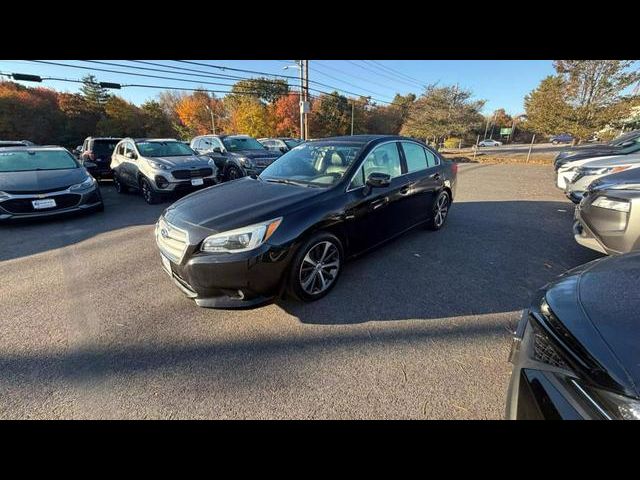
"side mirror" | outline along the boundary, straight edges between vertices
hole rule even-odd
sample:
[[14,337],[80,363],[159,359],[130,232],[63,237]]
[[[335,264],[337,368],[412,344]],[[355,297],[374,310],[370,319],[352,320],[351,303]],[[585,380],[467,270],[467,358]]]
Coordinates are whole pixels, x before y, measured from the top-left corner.
[[280,152],[285,153],[288,151],[287,147],[283,147],[285,146],[279,148],[279,150]]
[[391,176],[387,174],[379,172],[372,172],[367,178],[366,185],[371,188],[381,188],[388,187],[391,182]]
[[623,142],[620,146],[624,148],[634,145],[637,142],[633,141],[625,141],[627,142]]
[[218,146],[214,147],[213,147],[211,151],[215,153],[217,153],[221,154],[222,152],[222,148]]

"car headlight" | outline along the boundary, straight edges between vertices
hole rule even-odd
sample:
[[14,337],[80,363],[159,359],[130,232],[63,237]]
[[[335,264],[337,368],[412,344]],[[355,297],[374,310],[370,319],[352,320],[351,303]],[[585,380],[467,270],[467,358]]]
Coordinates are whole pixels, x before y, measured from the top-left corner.
[[209,166],[216,168],[216,165],[214,160],[210,158],[207,162]]
[[640,402],[636,399],[624,396],[610,391],[592,387],[588,387],[584,385],[580,385],[588,394],[594,398],[601,408],[609,414],[613,419],[628,420],[640,420]]
[[69,190],[82,190],[87,189],[95,185],[96,180],[92,177],[89,177],[82,182],[78,184],[72,185]]
[[241,157],[238,159],[242,165],[248,168],[251,168],[253,165],[251,159],[250,159],[247,157]]
[[225,232],[223,232],[207,237],[202,243],[201,250],[207,252],[220,253],[218,252],[236,253],[249,251],[258,247],[271,237],[282,221],[282,216],[275,219]]
[[595,199],[592,203],[593,206],[601,208],[623,212],[629,212],[630,208],[630,202],[624,200],[608,198],[609,197],[600,196]]
[[615,167],[603,167],[581,168],[577,171],[583,176],[602,175],[606,175],[621,172],[631,168],[630,166],[619,166]]
[[148,162],[150,166],[154,169],[161,170],[168,170],[171,168],[170,167],[164,164],[155,161],[149,160]]

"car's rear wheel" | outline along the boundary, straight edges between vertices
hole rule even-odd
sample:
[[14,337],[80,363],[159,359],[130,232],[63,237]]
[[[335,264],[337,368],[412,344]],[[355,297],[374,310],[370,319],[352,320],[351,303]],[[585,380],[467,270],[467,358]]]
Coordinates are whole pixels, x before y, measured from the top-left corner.
[[427,225],[430,230],[437,230],[441,229],[444,225],[448,216],[448,213],[451,202],[450,197],[447,191],[443,190],[436,198],[433,207],[432,217],[431,221]]
[[240,178],[244,176],[242,171],[236,166],[234,165],[229,166],[229,167],[227,171],[227,176],[228,180],[234,180],[238,178]]
[[140,184],[142,194],[145,201],[149,204],[155,204],[159,203],[162,199],[161,195],[155,192],[152,187],[148,179],[146,178],[142,178]]
[[116,191],[117,193],[122,194],[126,193],[129,189],[123,184],[122,183],[118,177],[118,175],[114,173],[113,179],[113,183]]
[[334,235],[327,232],[319,232],[308,239],[298,251],[293,261],[289,277],[289,291],[300,300],[307,302],[315,301],[327,295],[335,285],[341,272],[343,261],[343,248],[339,239]]

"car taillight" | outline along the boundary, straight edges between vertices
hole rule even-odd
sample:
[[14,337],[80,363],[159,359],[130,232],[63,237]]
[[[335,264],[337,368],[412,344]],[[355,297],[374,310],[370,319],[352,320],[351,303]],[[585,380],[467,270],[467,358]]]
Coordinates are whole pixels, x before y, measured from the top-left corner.
[[453,162],[452,165],[452,172],[453,174],[457,174],[458,170],[458,164],[455,162]]

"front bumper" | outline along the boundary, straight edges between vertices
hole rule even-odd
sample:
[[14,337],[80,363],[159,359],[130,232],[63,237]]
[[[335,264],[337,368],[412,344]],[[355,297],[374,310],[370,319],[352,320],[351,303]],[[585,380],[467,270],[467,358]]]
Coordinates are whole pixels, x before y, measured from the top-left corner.
[[[9,198],[0,201],[0,221],[20,219],[49,217],[74,213],[92,211],[101,208],[103,205],[102,197],[99,189],[97,186],[92,189],[79,192],[75,191],[65,190],[43,194],[15,194],[9,195]],[[45,199],[54,199],[56,202],[56,207],[39,210],[34,208],[32,202],[35,200],[42,200]]]
[[514,420],[550,420],[605,419],[579,385],[576,376],[569,371],[536,360],[534,352],[535,333],[532,322],[537,320],[532,315],[530,309],[525,309],[514,336],[509,360],[513,365],[512,373],[507,395],[506,410],[506,418]]
[[194,191],[214,185],[217,183],[215,176],[213,176],[202,178],[202,185],[194,185],[191,180],[170,180],[164,177],[158,178],[162,175],[156,175],[151,179],[152,186],[157,193],[185,193]]
[[244,308],[257,306],[271,301],[281,293],[284,278],[291,260],[293,251],[290,247],[281,249],[265,244],[253,251],[229,254],[225,253],[207,253],[199,251],[199,245],[186,245],[182,258],[177,258],[165,246],[161,231],[156,225],[156,242],[163,260],[163,268],[179,289],[199,306],[213,308]]

